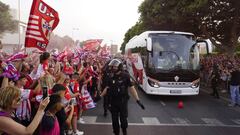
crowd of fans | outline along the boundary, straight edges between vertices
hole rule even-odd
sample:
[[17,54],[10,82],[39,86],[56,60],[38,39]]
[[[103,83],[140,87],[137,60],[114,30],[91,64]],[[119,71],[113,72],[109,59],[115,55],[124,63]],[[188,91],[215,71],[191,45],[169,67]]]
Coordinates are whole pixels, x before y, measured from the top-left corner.
[[216,55],[201,56],[201,79],[203,83],[209,86],[211,86],[208,84],[211,84],[213,91],[212,95],[216,97],[216,98],[220,98],[218,92],[221,88],[221,92],[225,93],[226,92],[230,94],[231,102],[228,106],[233,106],[240,105],[240,95],[239,91],[240,81],[240,57],[237,55],[218,54]]
[[75,57],[75,55],[66,51],[57,54],[53,52],[35,52],[33,51],[27,55],[19,53],[14,54],[11,56],[7,56],[3,53],[1,53],[0,70],[0,82],[1,86],[0,95],[0,133],[9,134],[19,134],[61,135],[67,134],[76,135],[80,135],[85,134],[77,129],[77,121],[84,123],[84,121],[81,116],[84,111],[95,107],[95,103],[93,101],[99,94],[99,90],[101,90],[101,83],[102,69],[105,63],[111,59],[108,57],[101,57],[96,54],[87,53],[88,54]]
[[218,55],[214,55],[202,56],[201,59],[201,81],[205,83],[206,84],[210,84],[211,79],[210,77],[213,70],[214,65],[216,65],[218,69],[218,71],[220,75],[220,83],[217,85],[223,90],[229,90],[229,86],[228,84],[230,80],[230,73],[231,73],[233,69],[240,69],[240,57],[236,55],[235,56],[231,56],[226,54],[216,54]]
[[[63,52],[56,54],[54,51],[50,52],[41,52],[33,51],[27,55],[25,52],[18,52],[8,56],[0,47],[0,83],[1,87],[0,94],[0,134],[20,134],[61,135],[80,135],[84,134],[83,132],[78,130],[77,125],[78,119],[81,123],[85,123],[81,117],[83,112],[96,106],[93,101],[99,94],[99,90],[101,90],[101,81],[104,65],[111,59],[108,57],[101,57],[96,53],[87,53],[75,56],[71,51],[66,50]],[[222,54],[218,55],[212,55],[201,57],[201,78],[207,85],[214,77],[211,76],[214,74],[219,74],[219,79],[216,80],[216,84],[226,90],[229,90],[229,81],[231,80],[232,72],[240,68],[240,56],[230,56]]]

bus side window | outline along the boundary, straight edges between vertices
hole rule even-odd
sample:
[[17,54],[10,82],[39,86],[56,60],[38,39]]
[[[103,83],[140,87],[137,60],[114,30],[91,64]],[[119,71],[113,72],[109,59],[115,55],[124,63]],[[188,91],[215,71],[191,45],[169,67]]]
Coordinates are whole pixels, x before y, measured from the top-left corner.
[[153,66],[153,61],[152,54],[150,53],[148,53],[148,68],[152,68]]
[[141,59],[142,57],[143,67],[146,68],[147,64],[147,57],[142,55]]
[[143,67],[147,67],[147,48],[145,47],[141,47],[140,49],[140,53],[142,60],[143,64]]

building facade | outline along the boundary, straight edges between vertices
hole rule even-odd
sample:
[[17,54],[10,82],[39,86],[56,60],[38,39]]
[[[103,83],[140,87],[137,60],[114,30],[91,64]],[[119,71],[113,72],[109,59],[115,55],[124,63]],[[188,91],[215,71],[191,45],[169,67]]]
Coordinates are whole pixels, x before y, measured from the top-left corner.
[[118,53],[118,45],[113,45],[112,43],[111,48],[111,55],[114,55]]

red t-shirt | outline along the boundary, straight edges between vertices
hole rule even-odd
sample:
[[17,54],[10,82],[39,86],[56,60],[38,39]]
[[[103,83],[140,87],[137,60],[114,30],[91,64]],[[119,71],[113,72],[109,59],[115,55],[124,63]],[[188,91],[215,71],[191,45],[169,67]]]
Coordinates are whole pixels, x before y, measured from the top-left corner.
[[49,68],[48,60],[45,60],[42,64],[44,72],[45,70],[46,72]]
[[72,66],[69,64],[69,65],[66,63],[64,63],[63,71],[64,73],[69,75],[72,74],[73,74],[74,70]]
[[24,89],[28,89],[30,87],[33,82],[32,78],[28,75],[26,73],[25,77],[26,76],[27,81],[24,87]]
[[65,94],[66,101],[67,99],[69,101],[71,98],[71,94],[69,93],[69,89],[67,85],[68,84],[63,83],[65,84],[63,84],[66,89]]

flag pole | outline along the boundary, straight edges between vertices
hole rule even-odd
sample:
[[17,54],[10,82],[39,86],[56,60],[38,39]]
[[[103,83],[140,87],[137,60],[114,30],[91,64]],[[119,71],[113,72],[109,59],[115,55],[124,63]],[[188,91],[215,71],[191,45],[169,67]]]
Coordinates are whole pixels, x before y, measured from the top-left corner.
[[21,37],[20,33],[21,35],[20,30],[20,18],[21,20],[20,15],[20,0],[18,0],[18,20],[19,18],[18,23],[18,29],[19,39],[19,43],[18,47],[20,50],[21,40],[20,42]]

